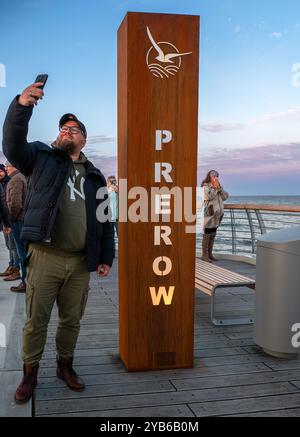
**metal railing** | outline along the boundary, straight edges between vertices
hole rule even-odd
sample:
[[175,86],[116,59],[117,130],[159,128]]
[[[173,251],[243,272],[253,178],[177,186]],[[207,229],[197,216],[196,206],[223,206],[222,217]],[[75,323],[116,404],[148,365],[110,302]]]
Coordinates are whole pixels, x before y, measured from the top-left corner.
[[[300,225],[300,206],[282,205],[246,204],[228,204],[224,204],[225,209],[223,219],[218,231],[214,250],[217,252],[255,256],[256,252],[256,245],[257,237],[268,232],[294,226]],[[197,243],[198,249],[201,242],[202,236],[197,234]]]

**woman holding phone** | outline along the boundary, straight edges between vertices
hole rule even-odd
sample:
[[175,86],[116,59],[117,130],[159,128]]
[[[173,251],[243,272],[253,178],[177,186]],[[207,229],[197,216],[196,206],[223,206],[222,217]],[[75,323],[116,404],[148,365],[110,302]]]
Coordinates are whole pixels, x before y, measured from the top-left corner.
[[217,261],[212,252],[217,230],[222,220],[224,213],[224,207],[223,202],[228,199],[229,195],[226,191],[224,191],[219,181],[219,172],[212,170],[208,172],[206,177],[202,182],[201,186],[203,189],[203,194],[204,200],[202,206],[202,213],[204,217],[202,248],[202,255],[201,259],[207,262]]

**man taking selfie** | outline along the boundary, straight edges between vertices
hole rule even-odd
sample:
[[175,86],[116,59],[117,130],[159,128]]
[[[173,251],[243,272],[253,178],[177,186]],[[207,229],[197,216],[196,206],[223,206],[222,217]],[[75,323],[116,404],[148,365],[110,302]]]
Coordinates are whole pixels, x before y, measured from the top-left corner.
[[44,83],[38,82],[28,87],[14,99],[9,108],[4,125],[3,136],[3,151],[8,161],[29,179],[23,226],[21,237],[28,245],[26,288],[26,311],[27,317],[23,333],[23,367],[24,375],[15,395],[16,403],[23,403],[29,400],[36,385],[39,362],[42,356],[47,334],[47,329],[54,303],[57,302],[59,318],[56,336],[57,362],[57,376],[65,382],[71,390],[80,391],[85,388],[83,381],[78,377],[72,365],[74,352],[80,328],[80,320],[83,315],[88,295],[90,272],[96,271],[102,277],[107,276],[114,259],[114,245],[112,224],[107,220],[99,223],[96,218],[96,208],[102,200],[96,200],[96,193],[99,188],[106,186],[105,176],[81,153],[86,143],[87,132],[83,123],[73,114],[66,114],[59,120],[59,133],[51,148],[42,142],[27,143],[28,126],[34,107],[44,94],[40,87]]

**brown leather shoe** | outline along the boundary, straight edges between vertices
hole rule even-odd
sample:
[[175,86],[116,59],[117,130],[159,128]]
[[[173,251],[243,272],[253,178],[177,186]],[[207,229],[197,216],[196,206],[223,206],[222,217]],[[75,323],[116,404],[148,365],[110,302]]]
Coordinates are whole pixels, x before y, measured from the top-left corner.
[[16,268],[13,268],[13,272],[8,276],[7,276],[2,280],[7,281],[14,281],[20,279],[21,279],[20,272],[18,267],[14,267]]
[[24,364],[23,367],[23,374],[24,372],[23,378],[15,393],[15,402],[18,404],[22,404],[28,402],[32,396],[34,388],[36,387],[37,383],[37,377],[39,365],[34,366],[34,367]]
[[0,273],[0,277],[5,277],[11,275],[13,272],[13,268],[12,266],[8,266],[6,270],[4,272]]
[[73,361],[73,357],[69,358],[58,358],[57,361],[57,366],[56,373],[58,378],[65,381],[67,385],[71,390],[78,391],[82,391],[85,389],[85,385],[82,379],[78,377],[77,373],[75,371],[72,366]]
[[25,293],[26,291],[26,286],[25,282],[21,281],[23,282],[20,282],[18,286],[13,286],[9,289],[13,292]]

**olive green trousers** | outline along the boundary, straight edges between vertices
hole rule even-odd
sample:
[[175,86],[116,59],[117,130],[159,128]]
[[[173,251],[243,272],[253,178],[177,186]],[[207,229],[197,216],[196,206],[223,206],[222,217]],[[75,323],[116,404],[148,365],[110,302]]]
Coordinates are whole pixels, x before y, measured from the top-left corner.
[[27,263],[26,296],[26,321],[23,331],[23,360],[27,365],[34,366],[39,362],[42,356],[47,337],[47,329],[55,301],[57,303],[59,319],[56,334],[56,348],[58,356],[68,358],[73,356],[80,328],[80,321],[83,315],[88,296],[90,274],[86,268],[86,256],[81,254],[58,255],[30,245],[28,253]]

